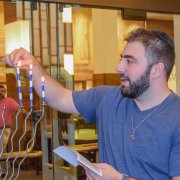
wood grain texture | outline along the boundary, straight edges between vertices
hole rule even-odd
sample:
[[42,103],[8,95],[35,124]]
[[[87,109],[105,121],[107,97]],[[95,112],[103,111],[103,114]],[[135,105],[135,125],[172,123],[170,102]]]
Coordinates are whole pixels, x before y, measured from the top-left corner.
[[60,3],[77,4],[87,6],[99,7],[106,8],[117,9],[124,8],[139,9],[143,9],[149,11],[167,12],[176,13],[180,13],[180,1],[178,0],[159,0],[157,4],[157,0],[150,0],[152,1],[146,0],[100,0],[94,0],[88,1],[90,0],[36,0],[39,2],[51,2],[55,3],[56,2]]

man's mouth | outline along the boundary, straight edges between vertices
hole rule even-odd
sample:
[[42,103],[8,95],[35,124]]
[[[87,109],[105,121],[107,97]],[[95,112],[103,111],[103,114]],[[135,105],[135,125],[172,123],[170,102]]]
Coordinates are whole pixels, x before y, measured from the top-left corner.
[[125,86],[129,85],[129,79],[125,78],[121,78],[121,85]]

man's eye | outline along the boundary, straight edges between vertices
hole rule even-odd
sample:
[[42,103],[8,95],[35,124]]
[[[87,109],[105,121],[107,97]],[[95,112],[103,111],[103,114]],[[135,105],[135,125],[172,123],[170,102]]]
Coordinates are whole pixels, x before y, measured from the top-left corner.
[[133,62],[134,61],[128,59],[126,60],[128,64],[132,64]]

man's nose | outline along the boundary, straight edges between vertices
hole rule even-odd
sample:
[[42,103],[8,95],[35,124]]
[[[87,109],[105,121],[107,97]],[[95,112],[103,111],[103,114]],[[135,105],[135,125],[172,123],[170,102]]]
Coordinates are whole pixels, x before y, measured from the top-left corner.
[[121,62],[120,60],[116,67],[116,71],[120,73],[120,72],[124,72],[124,67],[122,59]]

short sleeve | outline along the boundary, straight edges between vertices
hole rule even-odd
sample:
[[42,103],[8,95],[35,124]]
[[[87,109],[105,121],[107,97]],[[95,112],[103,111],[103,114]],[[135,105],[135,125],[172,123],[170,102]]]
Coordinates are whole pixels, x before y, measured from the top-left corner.
[[98,87],[87,90],[79,91],[73,91],[73,100],[76,107],[79,113],[84,117],[86,122],[95,122],[96,120],[96,113],[97,107],[102,99],[104,97],[108,90],[108,86],[98,86]]

